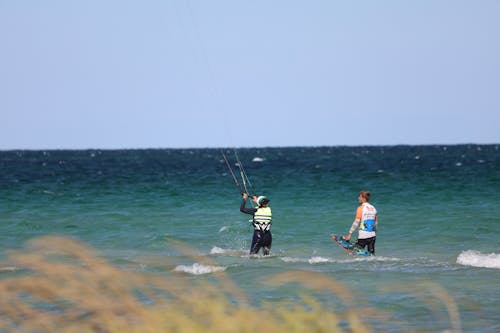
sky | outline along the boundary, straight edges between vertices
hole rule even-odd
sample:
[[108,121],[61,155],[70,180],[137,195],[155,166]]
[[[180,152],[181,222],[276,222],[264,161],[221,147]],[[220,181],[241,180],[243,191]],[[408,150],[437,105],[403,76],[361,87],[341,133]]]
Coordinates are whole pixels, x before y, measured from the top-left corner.
[[117,0],[0,0],[0,150],[23,149],[85,149],[334,146],[425,144],[500,143],[500,0],[383,0],[335,1],[253,0],[147,0],[139,1]]

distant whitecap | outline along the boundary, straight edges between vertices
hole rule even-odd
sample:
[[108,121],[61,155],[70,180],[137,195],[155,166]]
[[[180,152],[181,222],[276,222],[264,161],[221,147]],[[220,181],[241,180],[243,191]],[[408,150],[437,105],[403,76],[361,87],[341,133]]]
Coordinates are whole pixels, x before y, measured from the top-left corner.
[[265,161],[265,158],[258,157],[254,157],[252,160],[252,162],[261,162]]

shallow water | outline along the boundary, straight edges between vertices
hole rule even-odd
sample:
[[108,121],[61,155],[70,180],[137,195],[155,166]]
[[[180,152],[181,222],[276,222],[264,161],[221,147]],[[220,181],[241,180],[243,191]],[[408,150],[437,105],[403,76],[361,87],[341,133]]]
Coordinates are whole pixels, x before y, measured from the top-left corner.
[[[406,330],[442,331],[451,327],[446,307],[441,300],[435,300],[435,286],[443,287],[457,305],[463,330],[469,332],[495,332],[499,330],[500,293],[498,283],[500,277],[499,218],[495,213],[500,185],[500,153],[498,145],[339,147],[238,149],[238,154],[256,191],[269,197],[273,211],[273,245],[270,258],[248,256],[252,231],[246,215],[239,212],[240,196],[219,149],[190,149],[50,151],[0,151],[0,217],[0,256],[5,257],[7,250],[21,248],[26,241],[38,236],[52,234],[66,235],[83,241],[96,249],[112,263],[130,269],[165,274],[183,274],[188,278],[202,278],[222,270],[256,302],[294,300],[302,293],[315,295],[327,306],[336,306],[335,297],[295,285],[275,287],[266,284],[266,280],[274,274],[291,270],[319,272],[347,286],[359,303],[389,313],[391,320],[372,322],[376,329],[395,332]],[[363,189],[369,189],[380,218],[375,257],[357,258],[349,256],[329,240],[330,233],[346,233],[353,219],[358,192]],[[193,248],[188,255],[174,246],[179,241]],[[5,264],[0,276],[15,269]],[[227,156],[234,163],[233,151],[228,149]],[[431,299],[442,306],[429,307]]]

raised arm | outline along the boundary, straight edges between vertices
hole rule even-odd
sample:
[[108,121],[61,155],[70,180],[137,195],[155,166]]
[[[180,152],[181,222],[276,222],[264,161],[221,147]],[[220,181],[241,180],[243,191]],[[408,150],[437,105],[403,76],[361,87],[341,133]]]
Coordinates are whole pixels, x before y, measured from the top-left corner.
[[240,211],[247,214],[253,215],[256,211],[256,209],[254,208],[247,208],[245,207],[247,199],[248,199],[248,195],[245,193],[243,193],[243,198],[240,207]]

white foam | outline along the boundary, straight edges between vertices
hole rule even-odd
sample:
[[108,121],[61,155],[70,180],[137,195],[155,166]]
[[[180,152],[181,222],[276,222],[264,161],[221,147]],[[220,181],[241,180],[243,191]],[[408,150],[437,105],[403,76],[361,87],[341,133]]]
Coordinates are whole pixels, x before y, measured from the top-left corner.
[[227,268],[222,266],[217,266],[203,265],[198,263],[194,263],[192,266],[180,265],[175,268],[174,271],[179,272],[183,272],[192,274],[197,275],[207,274],[220,271],[223,271]]
[[280,258],[282,261],[294,263],[297,262],[306,262],[312,264],[318,264],[326,262],[335,262],[332,260],[327,258],[316,256],[308,259],[306,258],[283,257]]
[[478,251],[470,250],[461,252],[457,259],[456,263],[466,266],[480,267],[489,268],[496,268],[500,269],[500,254],[492,253],[488,254],[484,254]]
[[210,251],[211,256],[212,255],[219,255],[224,254],[222,255],[237,256],[241,256],[248,253],[247,252],[247,251],[232,249],[226,249],[215,246],[214,245]]
[[362,257],[373,261],[387,262],[402,261],[400,260],[402,259],[393,257],[375,256],[371,256],[367,257]]
[[13,266],[3,266],[5,267],[0,267],[0,272],[12,272],[17,270],[17,267]]
[[224,226],[219,229],[219,233],[225,231],[229,229],[229,227],[228,226]]
[[327,258],[319,256],[314,256],[308,259],[304,258],[288,257],[281,257],[280,259],[285,262],[294,263],[306,262],[310,264],[315,264],[328,262],[331,263],[342,263],[362,261],[390,262],[401,261],[401,259],[397,258],[386,257],[376,256],[370,256],[366,257],[362,256],[359,257],[355,256],[348,256],[344,258],[338,259],[340,258]]
[[252,162],[262,162],[266,159],[259,157],[254,157],[252,160]]
[[335,262],[333,260],[319,256],[314,256],[308,259],[306,258],[286,257],[281,257],[280,259],[285,262],[290,263],[306,263],[313,264],[329,262]]
[[285,257],[283,257],[279,259],[283,260],[281,261],[294,263],[299,262],[305,262],[305,260],[301,258]]
[[216,246],[215,246],[211,249],[210,254],[223,254],[227,252],[227,250],[220,248]]
[[311,264],[313,264],[320,263],[329,262],[330,260],[326,258],[318,256],[316,256],[311,258],[307,261]]

